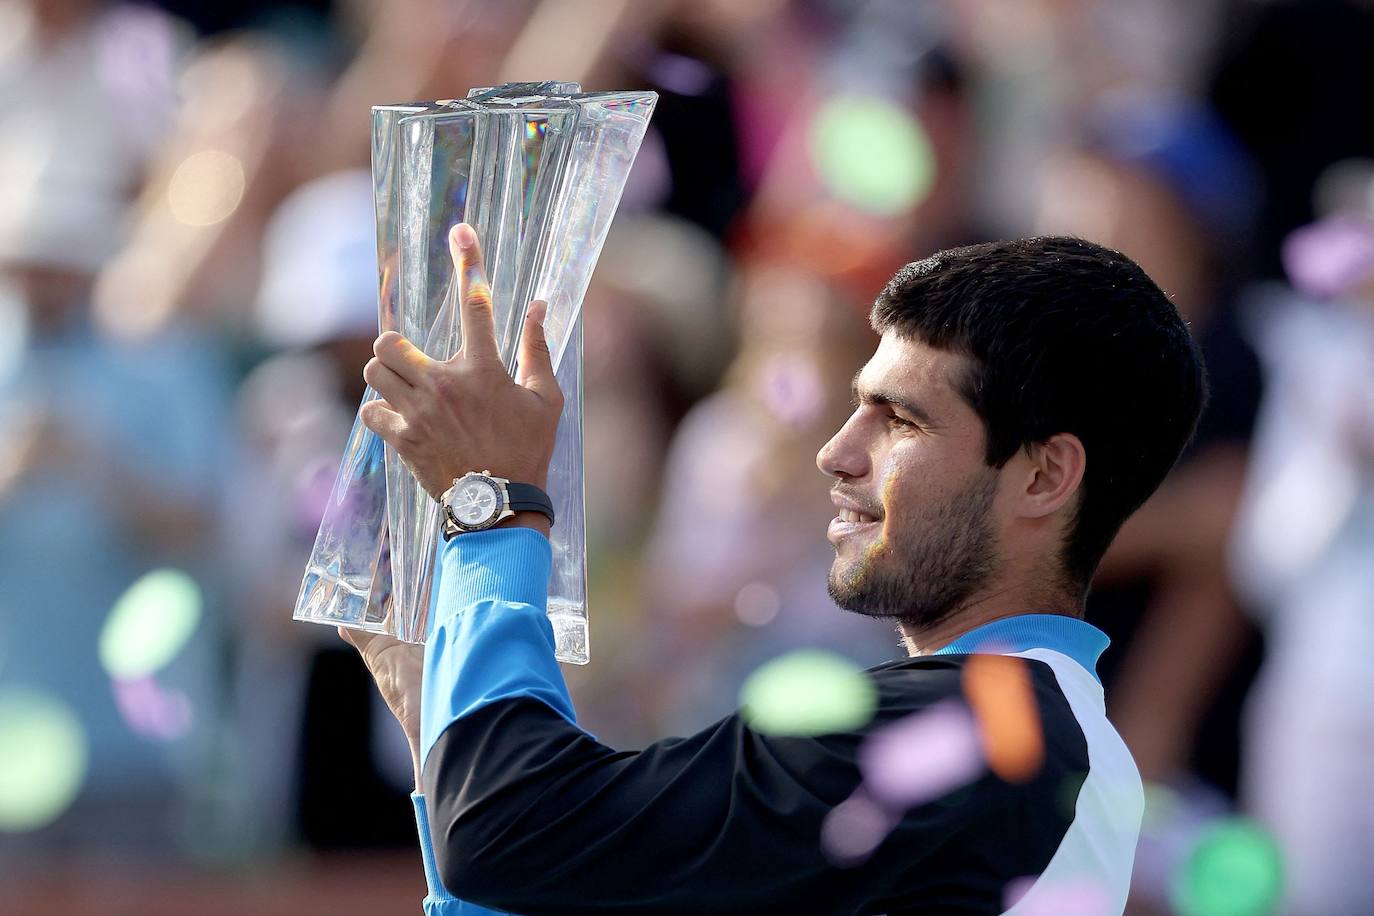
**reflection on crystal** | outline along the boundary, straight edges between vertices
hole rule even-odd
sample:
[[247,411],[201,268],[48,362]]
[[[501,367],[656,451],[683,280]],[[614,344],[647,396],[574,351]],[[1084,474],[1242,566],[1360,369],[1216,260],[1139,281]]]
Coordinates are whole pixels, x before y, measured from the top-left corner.
[[[519,83],[473,90],[466,99],[379,106],[373,109],[373,171],[377,221],[380,328],[397,330],[435,359],[450,358],[461,345],[457,291],[446,239],[451,226],[460,221],[471,224],[482,244],[499,348],[514,373],[519,332],[529,301],[539,297],[550,303],[545,327],[565,403],[548,484],[559,522],[552,532],[553,562],[549,602],[561,661],[587,661],[585,534],[582,484],[580,307],[657,96],[648,92],[581,93],[574,83]],[[423,641],[433,586],[439,524],[437,503],[421,489],[393,451],[358,423],[336,481],[297,606],[296,618],[384,631],[410,641]]]

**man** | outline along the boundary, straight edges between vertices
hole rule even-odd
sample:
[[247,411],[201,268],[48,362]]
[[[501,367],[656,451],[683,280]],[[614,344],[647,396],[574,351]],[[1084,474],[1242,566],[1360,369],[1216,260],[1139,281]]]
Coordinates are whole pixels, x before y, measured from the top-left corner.
[[[854,381],[855,411],[818,457],[839,513],[828,532],[836,551],[830,593],[847,610],[897,621],[911,657],[868,671],[878,702],[872,722],[852,732],[795,737],[760,734],[735,714],[688,738],[664,740],[638,752],[614,752],[577,727],[543,610],[550,564],[546,515],[523,510],[491,530],[458,532],[443,546],[441,579],[425,651],[350,632],[416,750],[417,805],[434,913],[483,912],[450,896],[517,913],[855,913],[1122,912],[1142,807],[1141,781],[1129,753],[1105,717],[1094,665],[1107,639],[1080,617],[1092,571],[1120,525],[1160,483],[1193,431],[1205,392],[1201,362],[1186,327],[1160,289],[1127,257],[1077,239],[1043,238],[974,246],[940,253],[900,269],[878,297],[871,316],[881,344]],[[464,349],[448,363],[432,361],[396,334],[382,335],[364,375],[386,400],[370,406],[363,420],[392,444],[436,499],[472,470],[542,488],[561,404],[535,304],[524,327],[517,379],[508,378],[497,355],[477,241],[461,224],[449,239],[463,283]],[[889,808],[885,834],[859,857],[826,853],[820,838],[828,815],[848,800],[877,797],[871,739],[938,713],[964,715],[979,710],[982,753],[962,784]],[[999,766],[1001,733],[1027,734],[1031,767]],[[948,747],[914,743],[896,763],[897,776],[949,755]],[[1024,677],[972,678],[994,655],[1016,656]]]

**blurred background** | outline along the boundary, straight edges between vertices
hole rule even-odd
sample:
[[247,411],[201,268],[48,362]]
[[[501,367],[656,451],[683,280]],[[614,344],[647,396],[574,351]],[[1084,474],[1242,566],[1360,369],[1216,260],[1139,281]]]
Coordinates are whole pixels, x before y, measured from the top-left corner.
[[407,748],[353,652],[331,630],[290,621],[303,568],[359,397],[377,317],[368,106],[465,95],[468,88],[521,79],[575,79],[589,89],[654,88],[661,98],[585,304],[587,472],[593,663],[567,672],[584,723],[607,743],[628,747],[700,728],[734,708],[746,677],[778,654],[818,645],[867,667],[903,653],[890,628],[835,610],[824,593],[830,503],[813,455],[848,413],[848,379],[876,344],[865,317],[872,297],[895,267],[951,244],[1037,234],[1077,234],[1139,260],[1186,314],[1208,359],[1213,395],[1196,442],[1161,490],[1125,528],[1100,571],[1088,617],[1114,640],[1102,663],[1110,713],[1147,778],[1148,805],[1130,911],[1139,914],[1374,914],[1374,240],[1374,3],[1346,0],[343,0],[123,3],[85,0],[0,0],[0,910],[6,913],[417,913],[424,888],[414,833]]

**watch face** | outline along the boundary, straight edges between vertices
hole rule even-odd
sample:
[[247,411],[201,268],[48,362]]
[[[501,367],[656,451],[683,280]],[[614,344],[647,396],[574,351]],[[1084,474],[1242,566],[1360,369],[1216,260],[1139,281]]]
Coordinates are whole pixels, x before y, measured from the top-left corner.
[[479,525],[493,518],[498,513],[500,506],[499,492],[494,484],[483,478],[463,478],[454,489],[450,499],[450,508],[455,519],[466,527]]

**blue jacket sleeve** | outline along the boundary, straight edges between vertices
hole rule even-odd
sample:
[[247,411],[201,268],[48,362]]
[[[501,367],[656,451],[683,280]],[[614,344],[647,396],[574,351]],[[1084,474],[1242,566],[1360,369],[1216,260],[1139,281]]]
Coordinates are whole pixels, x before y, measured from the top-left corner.
[[[554,635],[545,611],[552,555],[548,540],[535,530],[514,528],[464,534],[442,546],[425,653],[421,724],[422,762],[428,758],[437,740],[454,722],[496,702],[517,697],[542,701],[573,725],[576,714],[554,655]],[[439,876],[425,798],[417,794],[414,799],[429,894],[423,903],[426,916],[481,916],[498,912],[455,898],[444,886]]]
[[425,653],[421,722],[422,765],[442,733],[457,720],[495,702],[523,697],[540,700],[575,725],[575,712],[554,653],[554,634],[546,613],[552,552],[546,536],[528,528],[511,528],[469,533],[455,538],[441,548],[437,583]]

